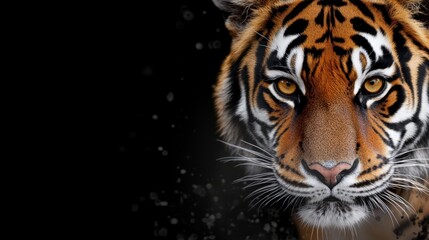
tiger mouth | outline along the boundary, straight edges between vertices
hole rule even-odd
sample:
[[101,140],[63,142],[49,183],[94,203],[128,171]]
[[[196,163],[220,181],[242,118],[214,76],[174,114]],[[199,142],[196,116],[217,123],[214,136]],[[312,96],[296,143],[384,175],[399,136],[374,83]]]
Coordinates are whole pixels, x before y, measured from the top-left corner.
[[341,212],[343,213],[352,211],[352,204],[346,203],[339,201],[323,201],[316,204],[315,205],[316,211],[320,212],[323,215],[325,215],[328,211],[333,212]]
[[299,208],[297,212],[302,221],[314,226],[329,227],[349,227],[361,222],[368,216],[366,208],[358,203],[349,203],[338,200],[328,199],[319,202],[313,203],[309,203],[305,204]]

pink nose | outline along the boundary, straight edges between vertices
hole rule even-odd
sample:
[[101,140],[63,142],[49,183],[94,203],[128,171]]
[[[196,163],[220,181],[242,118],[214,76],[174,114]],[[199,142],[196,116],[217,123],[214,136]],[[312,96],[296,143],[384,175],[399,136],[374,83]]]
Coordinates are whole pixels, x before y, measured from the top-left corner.
[[330,168],[324,166],[319,163],[314,163],[310,165],[309,164],[309,169],[312,170],[313,174],[316,175],[320,175],[317,177],[321,178],[322,177],[323,182],[329,186],[333,186],[337,184],[342,178],[344,174],[341,173],[346,173],[346,170],[349,170],[352,166],[348,163],[341,162],[334,166]]

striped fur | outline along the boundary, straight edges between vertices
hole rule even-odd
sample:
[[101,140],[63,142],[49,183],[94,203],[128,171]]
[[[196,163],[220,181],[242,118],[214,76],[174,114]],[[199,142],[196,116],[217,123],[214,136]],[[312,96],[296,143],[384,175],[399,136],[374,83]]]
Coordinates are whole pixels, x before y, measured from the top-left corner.
[[[257,182],[253,185],[263,187],[265,182],[273,185],[271,189],[258,192],[264,201],[258,202],[283,201],[289,206],[298,205],[292,215],[301,231],[301,239],[310,239],[320,235],[306,236],[306,227],[325,230],[325,239],[344,239],[337,236],[335,229],[353,229],[364,226],[376,215],[393,221],[381,237],[411,239],[409,234],[415,232],[427,237],[427,227],[424,219],[429,219],[427,189],[429,158],[429,30],[413,16],[425,14],[423,1],[387,0],[214,0],[215,5],[230,14],[225,23],[232,36],[231,49],[221,68],[214,94],[220,136],[231,146],[247,156],[232,158],[250,164],[247,178]],[[293,94],[286,94],[279,89],[279,81],[289,80],[297,88]],[[358,239],[379,239],[379,232],[367,230],[357,233]],[[408,224],[400,219],[405,213],[421,220],[422,224]],[[381,84],[373,94],[366,86],[373,84],[372,80]],[[398,235],[398,226],[408,225]]]

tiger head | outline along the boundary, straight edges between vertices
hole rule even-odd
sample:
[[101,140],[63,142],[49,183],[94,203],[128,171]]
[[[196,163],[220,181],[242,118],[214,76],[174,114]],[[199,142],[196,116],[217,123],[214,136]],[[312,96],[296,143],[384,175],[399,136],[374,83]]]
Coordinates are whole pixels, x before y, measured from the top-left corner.
[[215,5],[229,14],[225,21],[232,38],[230,53],[223,62],[214,93],[219,133],[227,144],[247,155],[240,154],[235,160],[243,161],[252,166],[248,180],[257,181],[254,186],[270,185],[258,191],[260,202],[285,201],[285,206],[295,205],[297,216],[306,224],[324,227],[350,227],[362,221],[376,208],[388,208],[390,204],[405,209],[410,206],[400,192],[413,187],[425,191],[420,179],[428,178],[429,148],[429,30],[413,16],[412,9],[416,9],[420,1],[388,0],[214,0]]

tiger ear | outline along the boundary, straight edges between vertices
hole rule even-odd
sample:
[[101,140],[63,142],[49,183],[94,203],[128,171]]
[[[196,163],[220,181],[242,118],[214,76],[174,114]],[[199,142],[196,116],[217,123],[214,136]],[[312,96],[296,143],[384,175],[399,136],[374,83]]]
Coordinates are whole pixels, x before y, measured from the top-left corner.
[[239,34],[245,27],[251,18],[253,14],[254,9],[264,4],[267,0],[212,0],[215,6],[219,8],[222,11],[228,15],[225,21],[225,25],[228,30],[233,38]]
[[412,16],[416,19],[423,23],[423,25],[427,28],[429,28],[429,1],[425,0],[397,0],[398,3],[407,9],[408,9]]
[[417,14],[421,12],[422,9],[426,9],[428,4],[426,0],[397,0],[398,4],[399,3],[406,8],[413,14]]

